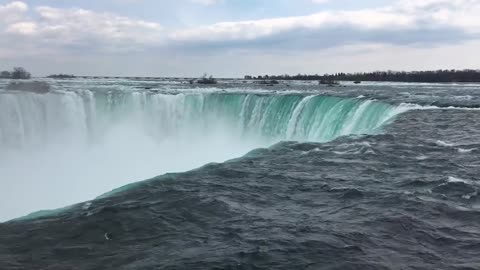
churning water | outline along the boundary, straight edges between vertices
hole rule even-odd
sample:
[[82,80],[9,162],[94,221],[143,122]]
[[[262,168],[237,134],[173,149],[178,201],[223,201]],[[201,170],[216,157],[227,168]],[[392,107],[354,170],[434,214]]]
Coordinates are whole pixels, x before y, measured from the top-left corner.
[[[214,88],[193,88],[178,81],[92,80],[66,81],[48,81],[52,86],[51,92],[7,91],[3,82],[0,88],[0,221],[16,218],[35,211],[73,205],[60,211],[38,212],[26,218],[0,224],[0,269],[38,268],[43,269],[391,269],[479,269],[480,207],[478,174],[480,170],[480,85],[375,83],[341,88],[329,88],[303,83],[283,84],[269,88],[233,81],[223,82]],[[164,174],[148,181],[136,182]]]

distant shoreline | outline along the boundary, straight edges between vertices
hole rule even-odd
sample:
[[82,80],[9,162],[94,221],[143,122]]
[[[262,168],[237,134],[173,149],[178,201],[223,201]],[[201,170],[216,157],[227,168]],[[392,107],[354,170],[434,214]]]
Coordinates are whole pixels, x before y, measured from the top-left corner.
[[[420,71],[385,71],[346,73],[337,73],[320,75],[316,74],[312,75],[303,74],[291,75],[263,75],[255,76],[247,75],[242,78],[213,78],[211,79],[230,80],[236,80],[268,82],[287,81],[317,81],[321,84],[337,84],[340,82],[353,82],[359,84],[363,82],[389,82],[412,83],[480,83],[480,70],[464,69],[466,70],[455,70]],[[196,78],[194,77],[172,76],[168,77],[156,76],[81,76],[62,74],[55,74],[43,77],[33,77],[36,78],[64,79],[119,79],[142,80],[185,80],[189,81]],[[0,79],[14,79],[4,77],[0,76]]]
[[[195,79],[195,77],[184,77],[180,78],[176,77],[120,77],[116,76],[112,77],[106,76],[78,76],[71,78],[50,78],[46,76],[40,76],[38,77],[32,77],[31,80],[40,79],[66,80],[77,79],[117,79],[140,80],[149,80],[153,81],[158,80],[183,80],[187,82],[192,79]],[[440,82],[418,81],[395,81],[391,80],[377,81],[370,81],[366,80],[364,81],[360,81],[360,83],[379,83],[383,82],[388,83],[388,82],[395,83],[423,83],[452,84],[480,84],[480,80],[478,81],[444,81]],[[265,80],[263,79],[249,79],[247,80],[239,77],[233,78],[223,78],[216,78],[220,83],[221,80],[230,81],[248,81],[257,82]],[[297,81],[314,82],[319,80],[305,79],[287,79],[285,80],[281,79],[277,81],[286,81],[284,82],[293,81]],[[350,80],[336,80],[336,82],[343,83],[353,83],[356,81]],[[9,78],[0,78],[0,80],[16,80]]]
[[265,80],[287,80],[319,81],[323,84],[328,83],[333,83],[343,81],[350,81],[360,83],[364,81],[373,82],[394,82],[417,83],[480,83],[480,70],[438,70],[436,71],[412,71],[408,72],[404,71],[381,71],[357,73],[339,73],[320,75],[317,74],[313,75],[302,74],[292,75],[274,75],[254,76],[246,75],[244,79]]

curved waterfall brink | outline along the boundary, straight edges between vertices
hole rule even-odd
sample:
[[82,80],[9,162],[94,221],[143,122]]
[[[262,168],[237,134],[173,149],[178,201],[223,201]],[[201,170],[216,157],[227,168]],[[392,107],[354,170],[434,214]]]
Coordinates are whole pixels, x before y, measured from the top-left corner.
[[268,143],[284,140],[291,140],[325,142],[344,135],[357,134],[370,134],[378,132],[383,125],[404,109],[377,101],[321,96],[205,93],[201,94],[155,94],[144,92],[100,92],[82,91],[70,92],[64,91],[41,95],[33,93],[0,93],[0,146],[4,149],[10,148],[43,146],[53,143],[98,143],[106,132],[118,125],[130,125],[158,141],[173,137],[191,138],[211,135],[217,132],[226,132],[238,139],[253,138]]
[[57,91],[41,94],[26,92],[0,92],[0,180],[5,181],[0,196],[0,204],[5,206],[0,215],[0,221],[24,215],[39,209],[52,209],[88,200],[115,188],[166,173],[186,171],[211,162],[220,162],[241,156],[257,148],[266,147],[283,140],[290,140],[324,142],[343,135],[356,134],[373,134],[381,131],[381,127],[406,109],[375,101],[311,95],[264,95],[249,93],[184,93],[174,95],[148,92],[86,91]]

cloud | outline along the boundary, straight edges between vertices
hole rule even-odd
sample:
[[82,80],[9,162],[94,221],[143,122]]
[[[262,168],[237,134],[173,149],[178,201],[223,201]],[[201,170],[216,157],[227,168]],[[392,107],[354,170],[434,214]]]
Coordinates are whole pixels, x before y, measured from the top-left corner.
[[66,44],[77,44],[86,41],[98,43],[112,43],[116,44],[127,43],[131,43],[131,45],[153,45],[159,43],[162,37],[161,35],[163,28],[157,23],[149,22],[142,20],[138,20],[107,13],[97,13],[92,11],[81,9],[62,9],[47,7],[38,7],[36,10],[40,18],[38,23],[39,27],[39,35],[44,37],[51,41]]
[[23,2],[17,1],[13,1],[15,2],[8,3],[4,5],[0,5],[0,25],[18,21],[22,19],[25,15],[28,10],[28,5]]
[[[0,6],[0,49],[11,52],[12,44],[28,47],[28,51],[62,50],[118,53],[117,52],[141,51],[156,48],[164,50],[187,49],[197,52],[210,49],[221,50],[239,49],[263,51],[276,50],[315,50],[340,46],[371,43],[380,44],[420,46],[424,45],[435,46],[479,39],[480,29],[480,0],[402,0],[386,7],[355,10],[326,11],[304,16],[297,16],[255,20],[223,22],[185,29],[167,29],[158,23],[118,15],[113,13],[99,12],[77,8],[64,9],[45,6],[35,7],[31,10],[24,2],[16,1]],[[214,4],[222,0],[188,0],[207,5]]]
[[191,0],[191,2],[200,4],[210,6],[208,5],[213,5],[218,3],[222,0]]
[[16,33],[24,35],[32,35],[36,33],[37,31],[37,25],[33,22],[17,22],[19,23],[14,23],[8,26],[7,30],[5,30],[9,33]]
[[35,8],[36,20],[22,16],[27,6],[21,2],[14,2],[4,7],[0,7],[0,12],[6,9],[14,15],[15,20],[8,19],[5,32],[10,39],[19,38],[31,38],[31,42],[39,46],[81,48],[93,50],[119,51],[134,50],[140,49],[144,46],[150,46],[159,45],[162,41],[163,28],[160,24],[116,15],[108,13],[99,13],[87,10],[75,8],[73,9],[62,9],[43,6]]
[[[404,0],[393,5],[380,8],[365,9],[352,11],[326,11],[306,16],[286,17],[282,18],[220,23],[178,31],[170,34],[171,40],[176,41],[176,45],[199,46],[204,48],[210,46],[217,49],[221,47],[243,47],[255,44],[260,49],[263,43],[268,48],[280,48],[287,44],[293,44],[300,48],[305,48],[304,43],[314,41],[311,47],[322,48],[330,46],[336,46],[354,43],[371,42],[391,44],[428,44],[432,45],[458,42],[477,38],[480,33],[480,1],[476,0]],[[290,50],[296,46],[288,46]]]
[[195,28],[176,32],[171,35],[172,39],[180,41],[218,41],[241,40],[253,40],[268,36],[272,36],[280,33],[297,30],[317,30],[331,28],[337,28],[342,26],[360,29],[390,29],[411,28],[415,21],[410,17],[400,14],[389,12],[373,10],[365,10],[363,11],[339,12],[324,12],[306,16],[259,20],[238,22],[229,22],[219,23],[209,26]]
[[480,9],[480,0],[404,0],[399,2],[393,8],[400,12],[416,17],[418,22],[426,26],[433,27],[441,27],[446,25],[459,28],[463,31],[471,33],[480,33],[480,16],[478,16]]

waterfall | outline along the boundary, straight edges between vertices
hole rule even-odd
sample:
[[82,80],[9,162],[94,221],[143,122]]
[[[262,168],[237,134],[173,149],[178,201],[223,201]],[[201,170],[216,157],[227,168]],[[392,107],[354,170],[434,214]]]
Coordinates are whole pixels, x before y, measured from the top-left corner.
[[219,92],[199,93],[193,92],[172,94],[135,91],[94,91],[78,89],[74,91],[57,90],[44,94],[30,92],[0,91],[0,177],[3,191],[0,195],[0,204],[4,206],[0,215],[0,221],[16,217],[41,209],[57,208],[78,202],[88,200],[117,187],[165,173],[185,171],[212,162],[220,162],[241,156],[255,148],[266,147],[283,140],[323,142],[351,134],[374,134],[380,132],[382,127],[406,109],[377,101],[314,95],[287,94],[229,93]]

